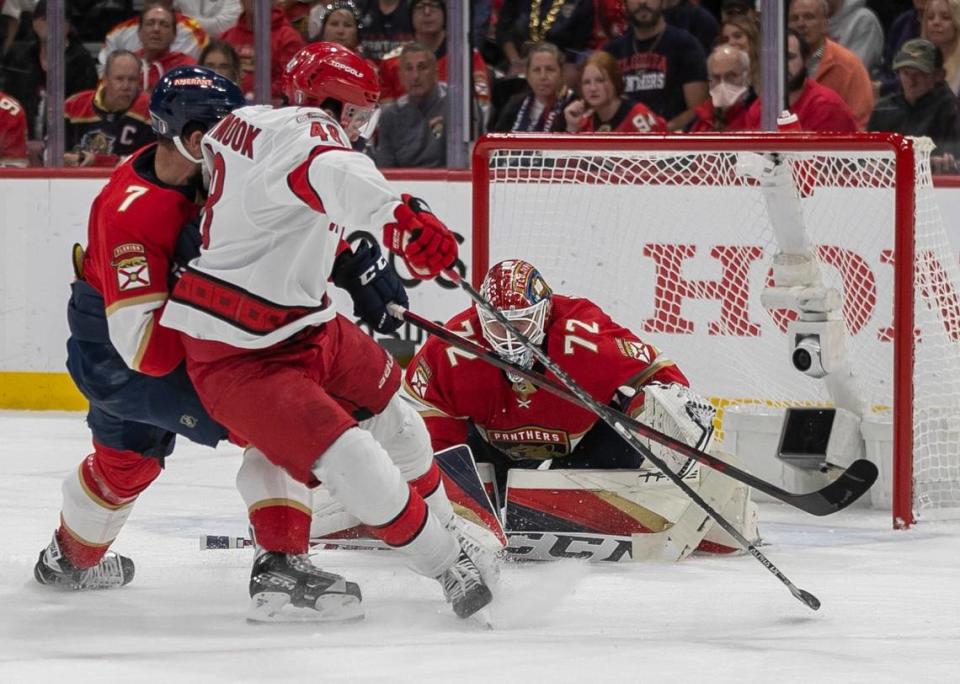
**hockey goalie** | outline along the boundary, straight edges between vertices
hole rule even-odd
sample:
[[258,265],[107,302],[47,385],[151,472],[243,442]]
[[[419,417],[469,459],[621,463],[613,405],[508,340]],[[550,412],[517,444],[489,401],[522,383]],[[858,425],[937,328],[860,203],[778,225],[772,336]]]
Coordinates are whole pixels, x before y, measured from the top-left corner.
[[[437,338],[428,339],[405,370],[404,389],[425,420],[452,498],[467,491],[462,445],[468,445],[488,483],[493,512],[502,513],[511,557],[537,559],[572,557],[602,560],[640,559],[681,560],[694,551],[728,553],[738,550],[735,542],[650,463],[589,410],[548,393],[517,374],[505,372]],[[484,280],[480,292],[524,334],[595,398],[668,435],[729,462],[733,459],[714,446],[713,406],[690,389],[686,377],[672,360],[614,321],[590,300],[554,294],[534,265],[519,259],[493,265]],[[752,542],[758,539],[755,508],[747,487],[645,438],[642,442]],[[542,372],[531,351],[490,315],[472,306],[449,319],[445,327],[524,369]],[[312,536],[337,536],[352,523],[324,506],[320,497]],[[459,509],[470,517],[483,519],[485,508],[476,496],[464,496]]]

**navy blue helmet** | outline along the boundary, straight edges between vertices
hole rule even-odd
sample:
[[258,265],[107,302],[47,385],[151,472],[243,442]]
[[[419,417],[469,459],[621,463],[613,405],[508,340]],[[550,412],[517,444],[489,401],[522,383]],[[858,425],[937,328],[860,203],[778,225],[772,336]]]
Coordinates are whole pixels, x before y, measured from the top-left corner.
[[246,104],[244,97],[239,87],[232,81],[207,68],[195,65],[177,67],[165,73],[159,80],[152,93],[149,108],[153,130],[161,137],[177,139],[181,136],[185,127],[192,122],[201,124],[207,131],[229,112]]

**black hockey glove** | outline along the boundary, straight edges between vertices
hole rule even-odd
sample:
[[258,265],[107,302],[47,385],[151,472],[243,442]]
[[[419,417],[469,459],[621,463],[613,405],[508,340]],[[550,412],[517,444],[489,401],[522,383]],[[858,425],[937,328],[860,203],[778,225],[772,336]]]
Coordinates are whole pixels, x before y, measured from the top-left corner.
[[394,302],[406,308],[409,302],[405,289],[399,278],[382,253],[378,244],[363,241],[356,247],[354,252],[344,251],[335,260],[332,273],[332,278],[335,285],[347,291],[352,297],[354,304],[354,314],[378,332],[384,334],[392,333],[402,325],[403,321],[390,314],[387,309],[387,303]]

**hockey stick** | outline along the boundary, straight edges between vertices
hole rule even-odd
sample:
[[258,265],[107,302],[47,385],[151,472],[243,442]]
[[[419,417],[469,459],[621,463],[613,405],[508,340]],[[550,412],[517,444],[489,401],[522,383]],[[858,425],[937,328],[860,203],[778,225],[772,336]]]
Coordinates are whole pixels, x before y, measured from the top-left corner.
[[655,466],[709,516],[772,574],[785,585],[794,597],[813,610],[819,610],[820,600],[809,592],[799,588],[788,578],[731,524],[716,511],[694,490],[670,469],[627,428],[618,413],[597,402],[536,345],[516,329],[507,318],[450,268],[443,273],[463,289],[482,309],[492,316],[533,353],[535,357],[563,383],[580,401],[620,434],[623,439]]
[[[813,515],[824,516],[843,510],[866,492],[876,479],[878,470],[874,464],[864,459],[857,459],[831,483],[818,490],[807,493],[789,492],[738,468],[708,453],[699,451],[654,429],[611,407],[603,406],[603,410],[632,430],[641,434],[761,492]],[[580,400],[559,383],[534,370],[528,370],[505,361],[495,354],[446,328],[401,307],[394,307],[394,314],[430,334],[503,370],[522,376],[534,384],[559,397],[578,404]]]

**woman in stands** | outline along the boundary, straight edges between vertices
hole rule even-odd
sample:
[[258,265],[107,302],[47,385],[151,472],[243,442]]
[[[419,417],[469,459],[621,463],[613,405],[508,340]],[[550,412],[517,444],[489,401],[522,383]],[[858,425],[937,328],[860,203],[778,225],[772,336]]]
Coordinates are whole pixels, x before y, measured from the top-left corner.
[[761,63],[759,50],[760,40],[759,28],[755,20],[745,15],[734,15],[722,24],[718,42],[729,44],[742,50],[747,54],[750,60],[750,84],[756,92],[760,92],[760,67]]
[[944,69],[946,73],[946,81],[951,91],[956,94],[960,93],[960,0],[928,0],[921,17],[921,25],[922,37],[928,39],[941,50],[944,60]]
[[241,73],[239,56],[233,46],[221,40],[211,40],[200,54],[199,64],[212,70],[239,85]]
[[564,57],[560,50],[551,43],[542,42],[533,46],[527,55],[525,72],[527,84],[527,91],[514,96],[504,106],[492,130],[500,132],[518,131],[527,132],[563,132],[565,128],[564,108],[573,100],[574,93],[564,85],[563,78]]
[[591,54],[584,63],[581,78],[581,99],[575,100],[564,111],[568,132],[590,133],[595,132],[666,132],[666,121],[641,103],[633,103],[624,97],[624,82],[615,58],[606,52],[598,51]]
[[356,5],[349,0],[335,0],[327,4],[317,4],[310,10],[309,29],[310,41],[320,41],[337,43],[355,52],[360,53],[360,13]]

